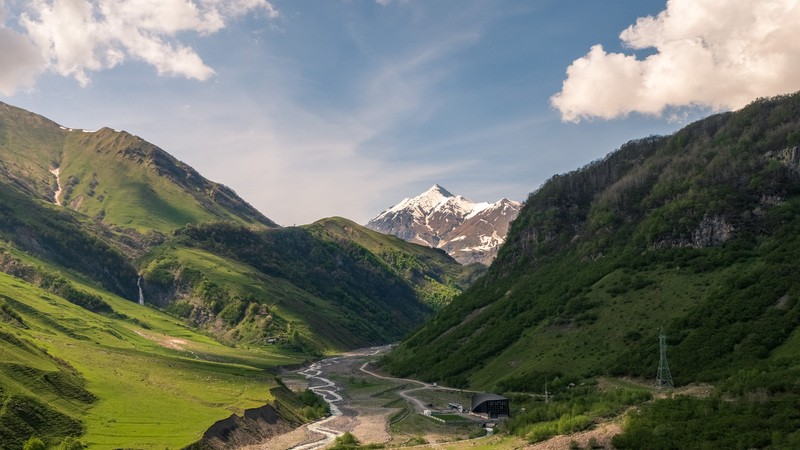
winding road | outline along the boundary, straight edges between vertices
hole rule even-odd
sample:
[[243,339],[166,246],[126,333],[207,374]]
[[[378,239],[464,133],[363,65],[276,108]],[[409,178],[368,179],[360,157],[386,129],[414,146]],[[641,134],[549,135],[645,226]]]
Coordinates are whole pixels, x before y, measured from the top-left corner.
[[409,393],[422,390],[430,389],[451,391],[477,393],[476,391],[472,391],[435,385],[416,380],[384,376],[371,371],[366,368],[370,363],[369,361],[360,366],[360,371],[376,378],[403,383],[414,383],[420,385],[419,387],[399,391],[398,394],[406,400],[414,405],[418,413],[422,413],[427,407],[425,403],[419,399],[408,394]]

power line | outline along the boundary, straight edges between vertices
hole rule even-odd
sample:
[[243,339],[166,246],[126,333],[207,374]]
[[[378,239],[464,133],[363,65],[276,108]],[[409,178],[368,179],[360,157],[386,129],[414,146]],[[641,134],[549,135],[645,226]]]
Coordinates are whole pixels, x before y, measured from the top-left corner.
[[673,389],[674,387],[670,371],[668,364],[666,352],[667,348],[666,335],[663,327],[661,327],[659,337],[659,343],[660,357],[657,375],[656,388],[660,390],[665,389]]

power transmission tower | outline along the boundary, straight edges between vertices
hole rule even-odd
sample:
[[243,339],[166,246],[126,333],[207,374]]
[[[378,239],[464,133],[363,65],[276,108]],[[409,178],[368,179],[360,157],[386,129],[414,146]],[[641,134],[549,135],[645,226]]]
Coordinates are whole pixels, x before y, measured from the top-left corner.
[[549,403],[550,396],[549,395],[547,384],[547,381],[545,384],[545,394],[544,392],[545,402],[546,404]]
[[656,388],[660,390],[663,389],[670,389],[674,388],[673,382],[668,364],[666,352],[667,348],[666,335],[663,327],[661,327],[659,336],[660,358],[658,369],[656,384]]

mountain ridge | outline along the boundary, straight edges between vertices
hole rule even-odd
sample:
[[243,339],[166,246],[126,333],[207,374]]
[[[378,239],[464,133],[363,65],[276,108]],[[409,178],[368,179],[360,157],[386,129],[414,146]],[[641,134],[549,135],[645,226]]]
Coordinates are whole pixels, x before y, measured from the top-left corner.
[[510,223],[516,216],[522,204],[504,198],[494,203],[476,203],[462,196],[453,194],[438,184],[434,184],[431,188],[416,197],[404,199],[369,221],[365,226],[380,232],[397,236],[404,240],[444,250],[462,264],[469,264],[477,262],[487,265],[493,260],[499,247],[504,241]]
[[167,152],[137,136],[106,127],[93,131],[66,128],[42,116],[0,102],[0,149],[4,154],[0,166],[0,176],[26,192],[48,202],[55,203],[55,194],[59,187],[53,170],[58,168],[62,189],[59,200],[64,206],[113,226],[141,231],[169,232],[190,222],[229,219],[272,228],[277,225],[224,185],[207,180],[191,167],[171,156]]

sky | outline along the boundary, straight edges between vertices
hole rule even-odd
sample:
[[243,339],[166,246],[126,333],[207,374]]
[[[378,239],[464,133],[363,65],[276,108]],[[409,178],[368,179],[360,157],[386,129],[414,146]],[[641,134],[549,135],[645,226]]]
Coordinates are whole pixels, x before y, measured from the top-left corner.
[[435,183],[478,202],[507,198],[522,201],[551,176],[576,169],[611,152],[632,139],[673,132],[708,114],[740,108],[757,98],[800,91],[800,0],[307,0],[0,0],[0,100],[46,116],[66,127],[92,130],[106,126],[134,134],[163,148],[210,179],[229,186],[268,217],[283,225],[305,224],[324,217],[341,216],[363,223],[406,197],[417,196]]

